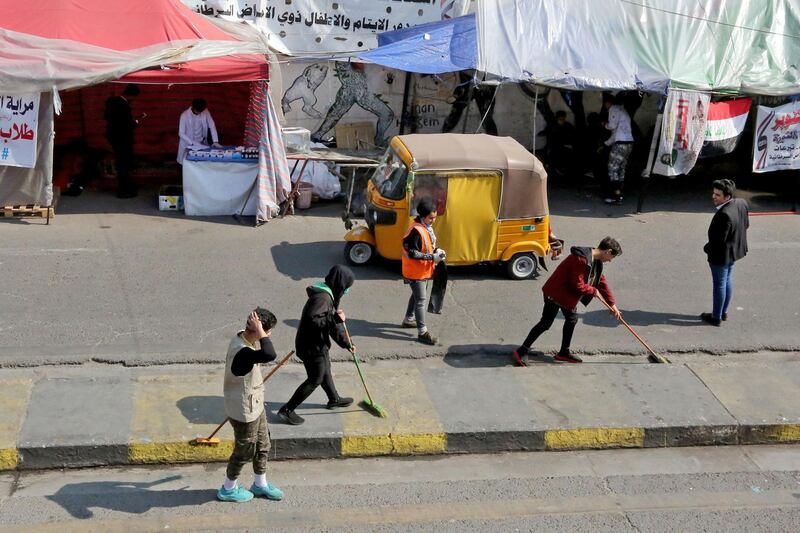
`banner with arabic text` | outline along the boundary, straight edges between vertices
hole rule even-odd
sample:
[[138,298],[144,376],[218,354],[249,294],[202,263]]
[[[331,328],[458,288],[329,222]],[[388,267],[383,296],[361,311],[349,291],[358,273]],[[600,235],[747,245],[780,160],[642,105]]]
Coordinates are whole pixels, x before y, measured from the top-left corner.
[[756,131],[754,136],[753,165],[753,172],[757,173],[781,170],[800,169],[800,100],[773,108],[758,105],[756,124]]
[[0,165],[31,168],[35,167],[36,157],[37,134],[40,93],[18,95],[4,94],[0,93]]
[[229,20],[246,21],[265,31],[272,46],[284,54],[303,55],[321,53],[338,53],[367,50],[377,46],[377,33],[440,20],[442,15],[441,0],[223,0],[181,0],[186,6],[199,13],[210,16],[219,16]]
[[710,99],[709,94],[694,91],[674,90],[670,89],[662,120],[662,127],[657,156],[652,173],[667,176],[675,176],[688,173],[694,166],[704,143],[708,110]]

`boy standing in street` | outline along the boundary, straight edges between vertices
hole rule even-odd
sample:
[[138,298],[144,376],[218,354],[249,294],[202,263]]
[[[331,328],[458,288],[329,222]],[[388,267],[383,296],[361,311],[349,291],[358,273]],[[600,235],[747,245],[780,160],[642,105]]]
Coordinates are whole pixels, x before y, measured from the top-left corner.
[[[245,502],[257,495],[272,500],[280,500],[284,497],[281,490],[266,481],[267,458],[271,446],[264,406],[264,388],[260,365],[276,359],[276,354],[269,337],[277,319],[270,311],[259,307],[249,315],[245,330],[239,332],[230,343],[226,359],[224,386],[224,402],[226,414],[233,428],[235,441],[234,450],[228,462],[225,482],[216,494],[220,501]],[[252,461],[255,480],[249,491],[238,484],[237,479],[244,465]],[[257,341],[261,346],[256,348]]]
[[307,379],[300,385],[287,403],[279,409],[278,415],[286,424],[301,425],[305,420],[295,413],[295,409],[312,394],[315,389],[321,385],[328,398],[327,408],[331,409],[347,407],[353,403],[353,398],[339,396],[333,381],[329,353],[332,339],[344,349],[355,350],[345,332],[344,323],[346,317],[344,311],[339,308],[340,300],[354,283],[354,275],[349,268],[336,264],[329,272],[324,282],[318,283],[307,288],[308,299],[303,309],[295,340],[296,352],[303,363],[307,373]]
[[616,306],[613,294],[602,273],[603,263],[611,261],[622,253],[621,245],[613,238],[605,237],[596,248],[582,247],[572,247],[570,255],[561,263],[543,286],[544,306],[541,319],[530,331],[522,345],[512,353],[514,361],[518,366],[527,366],[524,359],[532,345],[540,335],[550,328],[560,310],[565,320],[562,336],[561,348],[554,360],[572,363],[581,363],[582,359],[570,352],[571,339],[577,322],[577,305],[579,301],[587,306],[593,297],[602,297],[611,307],[611,314],[619,319],[620,313]]
[[732,270],[735,262],[747,255],[747,230],[749,226],[749,213],[746,201],[740,198],[734,198],[736,187],[734,182],[729,179],[713,181],[712,201],[717,209],[708,230],[708,241],[704,248],[712,274],[713,290],[713,304],[712,313],[702,313],[699,318],[710,325],[719,327],[722,321],[727,320],[727,312],[732,296]]

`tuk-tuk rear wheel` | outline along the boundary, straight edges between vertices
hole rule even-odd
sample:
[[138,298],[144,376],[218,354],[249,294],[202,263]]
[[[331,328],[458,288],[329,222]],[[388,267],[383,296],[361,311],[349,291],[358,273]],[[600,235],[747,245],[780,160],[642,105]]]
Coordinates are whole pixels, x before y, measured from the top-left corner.
[[371,260],[374,255],[374,249],[370,244],[363,242],[348,242],[345,248],[345,259],[350,265],[359,266],[365,265]]
[[508,278],[515,280],[521,280],[528,279],[534,275],[538,268],[536,260],[533,254],[529,253],[516,253],[506,264]]

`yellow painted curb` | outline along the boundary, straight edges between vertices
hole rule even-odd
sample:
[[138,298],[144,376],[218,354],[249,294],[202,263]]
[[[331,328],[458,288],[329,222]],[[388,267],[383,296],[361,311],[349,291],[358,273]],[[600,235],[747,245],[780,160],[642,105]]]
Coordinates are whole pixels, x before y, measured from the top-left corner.
[[350,436],[341,438],[341,455],[346,456],[406,455],[442,453],[447,450],[447,436],[443,433],[428,433],[426,434],[402,434]]
[[768,427],[763,434],[765,439],[774,442],[800,442],[800,424],[787,424],[783,425],[773,425]]
[[156,443],[136,444],[131,443],[128,447],[128,456],[130,463],[146,464],[151,463],[196,462],[226,461],[232,453],[234,446],[233,441],[222,441],[217,446],[203,445],[196,445],[186,442]]
[[17,449],[0,449],[0,471],[5,470],[13,470],[17,468],[19,461],[19,457]]
[[553,450],[614,448],[619,447],[644,447],[644,428],[578,428],[576,429],[550,430],[545,432],[544,440],[546,449]]

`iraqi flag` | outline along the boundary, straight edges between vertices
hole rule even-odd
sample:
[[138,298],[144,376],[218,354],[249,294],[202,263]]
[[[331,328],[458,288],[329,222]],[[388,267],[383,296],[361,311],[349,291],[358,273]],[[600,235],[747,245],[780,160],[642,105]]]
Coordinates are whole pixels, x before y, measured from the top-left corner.
[[751,103],[751,98],[742,98],[726,101],[709,103],[709,107],[704,142],[699,157],[704,158],[718,156],[732,152],[735,148],[746,123]]

